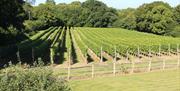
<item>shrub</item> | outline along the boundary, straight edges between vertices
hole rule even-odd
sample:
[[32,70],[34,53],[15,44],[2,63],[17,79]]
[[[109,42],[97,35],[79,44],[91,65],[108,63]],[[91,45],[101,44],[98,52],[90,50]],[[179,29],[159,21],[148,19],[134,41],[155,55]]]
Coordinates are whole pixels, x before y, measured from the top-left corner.
[[52,76],[52,70],[48,67],[43,67],[27,68],[23,68],[19,66],[11,66],[7,68],[0,71],[0,91],[68,91],[72,90],[70,89],[65,81],[66,80],[60,79],[56,79],[56,78]]

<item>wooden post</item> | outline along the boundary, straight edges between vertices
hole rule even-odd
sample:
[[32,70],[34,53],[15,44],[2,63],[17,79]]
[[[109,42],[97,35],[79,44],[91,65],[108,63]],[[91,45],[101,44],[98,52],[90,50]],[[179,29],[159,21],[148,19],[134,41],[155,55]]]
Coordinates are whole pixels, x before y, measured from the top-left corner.
[[149,55],[149,61],[148,70],[150,73],[151,69],[151,57],[150,59],[151,51],[149,46],[149,52],[148,57]]
[[32,46],[32,62],[36,61],[35,60],[34,55],[34,48]]
[[67,79],[70,80],[70,71],[71,69],[69,64],[68,69],[68,75]]
[[177,65],[178,69],[180,65],[180,59],[179,48],[179,44],[177,44],[177,58],[178,56]]
[[68,54],[69,65],[71,65],[71,51],[70,53],[71,49],[69,47],[69,54],[68,52],[69,56]]
[[170,47],[171,47],[169,43],[168,47],[169,55],[170,57],[170,50],[171,52]]
[[99,61],[103,62],[102,50],[102,45],[101,48],[101,53],[100,51],[101,55],[101,60]]
[[50,48],[50,60],[52,65],[54,63],[53,56],[53,52],[52,54],[53,50],[54,49]]
[[69,47],[68,59],[69,60],[68,64],[69,62],[68,67],[68,80],[70,80],[70,74],[71,70],[70,72],[71,68],[71,56],[70,49]]
[[131,73],[134,73],[134,69],[135,63],[133,60],[131,63],[132,64]]
[[126,61],[128,61],[128,58],[129,54],[127,49],[126,56]]
[[165,58],[163,58],[163,68],[162,68],[164,71],[165,67]]
[[116,60],[117,58],[116,46],[115,45],[115,49],[114,47],[115,51],[114,62],[118,61]]
[[94,63],[92,63],[92,78],[94,78]]
[[113,62],[113,74],[115,77],[116,73],[116,62]]
[[21,62],[20,56],[19,47],[18,48],[17,54],[16,52],[18,62]]
[[140,50],[138,45],[138,57],[140,57]]
[[159,56],[161,56],[161,44],[159,44]]

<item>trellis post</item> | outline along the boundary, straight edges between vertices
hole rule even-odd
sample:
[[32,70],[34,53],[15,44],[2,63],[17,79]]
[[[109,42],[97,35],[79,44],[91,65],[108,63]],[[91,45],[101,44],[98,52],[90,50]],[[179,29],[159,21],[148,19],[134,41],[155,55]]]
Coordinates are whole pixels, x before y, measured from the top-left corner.
[[138,57],[140,57],[140,50],[138,45]]
[[132,67],[131,68],[131,73],[134,73],[135,62],[133,60],[131,63]]
[[148,54],[149,60],[148,71],[151,71],[151,57],[150,59],[151,51],[149,46],[149,50]]
[[101,45],[101,53],[100,51],[101,55],[100,61],[103,62],[103,57],[102,50],[103,50]]
[[169,43],[168,48],[169,55],[170,57],[171,48],[170,50],[171,45]]
[[53,52],[52,54],[53,49],[51,47],[50,50],[50,60],[52,65],[54,63],[53,56]]
[[126,61],[128,61],[128,57],[129,55],[128,50],[127,48],[126,55]]
[[161,56],[161,44],[159,44],[159,56]]
[[70,49],[69,47],[68,59],[69,63],[68,61],[68,80],[70,80],[70,76],[71,72],[70,74],[71,70],[71,56]]
[[20,62],[21,61],[20,57],[19,46],[17,52],[17,54],[16,52],[18,62]]
[[92,63],[92,68],[91,66],[92,73],[91,74],[93,79],[94,77],[94,63]]
[[68,69],[68,80],[70,80],[70,72],[71,68],[69,64]]
[[177,58],[178,56],[177,65],[178,69],[180,65],[180,59],[179,48],[179,44],[177,44]]
[[115,49],[114,53],[115,51],[114,55],[113,68],[113,74],[115,77],[116,73],[116,60],[117,62],[116,58],[117,59],[116,46],[113,48]]
[[163,68],[162,69],[164,70],[166,65],[165,60],[165,58],[163,58]]
[[116,60],[117,58],[116,45],[114,49],[115,49],[114,53],[115,51],[114,56],[114,62],[118,61]]
[[32,46],[32,61],[34,62],[35,61],[34,54],[34,48]]

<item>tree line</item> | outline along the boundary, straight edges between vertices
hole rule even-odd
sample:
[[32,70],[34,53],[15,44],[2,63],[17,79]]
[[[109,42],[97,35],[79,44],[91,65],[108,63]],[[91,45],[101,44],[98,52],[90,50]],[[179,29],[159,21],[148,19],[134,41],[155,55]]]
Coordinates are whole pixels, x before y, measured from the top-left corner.
[[170,35],[175,37],[180,35],[180,5],[175,6],[177,7],[172,7],[167,3],[160,1],[156,1],[148,4],[144,4],[135,9],[136,8],[131,8],[119,10],[109,7],[101,1],[93,0],[87,0],[84,2],[75,1],[69,4],[63,3],[56,4],[54,0],[46,0],[45,4],[40,4],[37,6],[33,6],[35,0],[25,0],[27,1],[19,0],[0,0],[0,37],[1,45],[15,43],[22,40],[26,37],[23,33],[28,33],[32,35],[39,30],[45,29],[51,26],[57,26],[68,27],[66,26],[75,27],[118,27],[144,32],[152,33],[160,35]]

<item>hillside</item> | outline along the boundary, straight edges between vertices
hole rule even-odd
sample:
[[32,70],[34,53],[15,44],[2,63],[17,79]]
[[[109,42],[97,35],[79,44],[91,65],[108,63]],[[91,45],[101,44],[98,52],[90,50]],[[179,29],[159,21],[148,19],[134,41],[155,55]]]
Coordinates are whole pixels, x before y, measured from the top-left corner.
[[[50,28],[41,32],[38,32],[37,34],[30,37],[29,36],[29,40],[22,41],[22,42],[16,45],[7,46],[5,47],[1,47],[1,60],[5,60],[6,62],[10,61],[14,62],[18,62],[18,61],[31,63],[37,60],[41,60],[47,63],[63,64],[63,63],[67,64],[70,60],[71,62],[69,63],[74,64],[79,62],[82,63],[87,63],[91,61],[86,57],[90,57],[93,61],[99,62],[97,61],[103,61],[102,59],[108,60],[112,61],[115,56],[117,58],[115,59],[128,58],[129,61],[131,56],[136,57],[141,57],[156,56],[171,55],[171,54],[175,55],[179,49],[179,47],[180,39],[178,38],[169,37],[165,36],[160,36],[152,34],[145,33],[129,30],[118,28],[77,28],[69,30],[61,29],[56,27],[52,27]],[[6,58],[8,55],[8,59]]]

